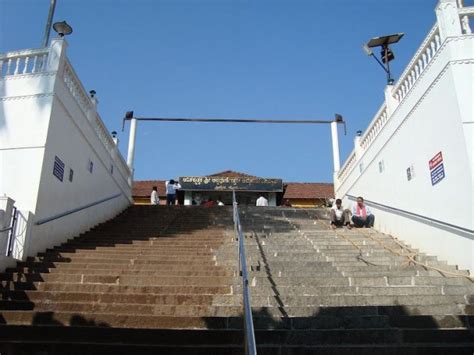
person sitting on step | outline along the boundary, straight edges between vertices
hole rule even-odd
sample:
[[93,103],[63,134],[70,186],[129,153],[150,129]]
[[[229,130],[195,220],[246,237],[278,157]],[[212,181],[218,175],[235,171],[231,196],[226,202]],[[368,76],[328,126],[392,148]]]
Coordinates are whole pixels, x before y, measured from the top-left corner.
[[350,213],[351,213],[349,209],[343,209],[342,204],[342,200],[337,198],[330,212],[331,224],[331,226],[334,230],[336,227],[340,227],[345,226],[350,229],[351,228],[350,221]]
[[364,198],[359,196],[357,199],[357,203],[353,206],[352,211],[352,220],[355,227],[360,228],[364,227],[369,228],[373,227],[375,218],[371,212],[368,206],[364,205]]

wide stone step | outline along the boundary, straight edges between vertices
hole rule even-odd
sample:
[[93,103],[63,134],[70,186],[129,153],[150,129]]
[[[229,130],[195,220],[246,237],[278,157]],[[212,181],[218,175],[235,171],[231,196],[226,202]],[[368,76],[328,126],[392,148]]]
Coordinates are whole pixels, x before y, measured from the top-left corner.
[[[419,286],[453,285],[460,286],[472,285],[472,283],[466,279],[460,278],[449,278],[426,276],[414,276],[410,277],[348,277],[320,279],[309,277],[273,277],[273,282],[279,285],[318,285],[327,285],[334,281],[334,286],[338,285],[357,286]],[[269,282],[265,276],[259,277],[252,277],[251,284],[258,283],[268,284]]]
[[[221,243],[216,246],[202,245],[179,246],[173,245],[161,245],[158,243],[148,245],[144,246],[140,246],[129,244],[118,244],[111,246],[99,246],[93,245],[85,247],[83,246],[75,247],[71,247],[70,249],[77,251],[78,250],[90,251],[91,250],[96,251],[100,251],[135,252],[142,252],[140,251],[157,252],[162,251],[166,252],[179,253],[183,253],[208,252],[214,250],[218,250],[222,248],[235,248],[237,244],[233,243]],[[67,243],[66,246],[69,248]]]
[[[59,321],[54,328],[38,326],[32,330],[27,327],[15,327],[3,326],[0,338],[3,343],[12,342],[15,348],[31,350],[49,344],[52,350],[64,353],[73,346],[83,353],[94,354],[104,353],[107,348],[109,353],[121,354],[130,353],[139,354],[163,352],[170,354],[241,354],[243,339],[241,330],[198,330],[192,329],[179,331],[164,329],[132,329],[97,327],[58,326]],[[410,354],[419,353],[416,349],[422,348],[425,354],[443,354],[436,349],[448,350],[453,349],[460,350],[462,355],[472,344],[472,334],[469,330],[419,329],[372,329],[310,330],[283,330],[259,330],[256,334],[256,340],[259,345],[259,353],[266,354],[291,354],[295,351],[308,353],[329,354],[364,354],[374,350],[378,353],[389,354]],[[53,345],[47,336],[48,331],[57,335]],[[116,346],[116,339],[121,339],[120,347]],[[435,352],[429,352],[430,345]],[[434,341],[435,345],[427,344]],[[62,343],[68,346],[61,347]]]
[[168,272],[179,271],[189,271],[210,272],[228,269],[229,271],[233,271],[234,269],[229,269],[224,266],[217,266],[213,264],[210,266],[199,264],[198,269],[196,268],[198,264],[183,265],[174,263],[148,264],[125,264],[127,265],[122,264],[86,263],[55,263],[54,267],[48,263],[24,263],[14,268],[10,268],[5,271],[8,273],[14,272],[29,273],[53,272],[59,270],[63,273],[70,272],[74,273],[74,272],[86,270],[115,270],[119,271],[123,270],[149,272],[157,272],[161,274]]
[[[412,286],[372,287],[361,287],[355,286],[339,287],[335,287],[289,286],[280,286],[263,285],[250,288],[251,295],[266,295],[271,296],[282,295],[286,296],[290,295],[313,296],[336,295],[358,295],[362,296],[366,295],[375,296],[396,296],[419,295],[454,295],[461,296],[470,295],[473,290],[466,287],[460,287],[449,293],[447,287],[435,286]],[[238,285],[234,287],[234,292],[239,295],[242,286]]]
[[[134,265],[177,265],[177,260],[170,259],[166,260],[160,259],[144,259],[140,258],[134,259],[111,259],[95,258],[89,257],[91,258],[79,258],[75,259],[73,263],[77,265],[88,264],[101,264]],[[27,259],[27,262],[39,263],[43,263],[45,265],[51,265],[52,268],[59,263],[72,263],[72,260],[69,258],[48,258],[32,257]],[[206,266],[211,266],[216,264],[216,262],[208,259],[206,260],[185,260],[187,259],[179,261],[179,264],[184,265],[194,265],[198,267],[200,265]]]
[[159,254],[115,254],[93,253],[64,253],[56,254],[50,253],[52,254],[41,255],[39,254],[38,258],[43,258],[43,260],[48,260],[61,259],[70,260],[72,263],[76,260],[83,260],[101,258],[99,259],[106,260],[112,259],[117,260],[124,259],[128,260],[132,259],[149,260],[160,260],[167,261],[165,260],[173,261],[177,262],[185,258],[190,261],[208,261],[213,259],[213,256],[205,255],[181,255]]
[[[354,306],[361,307],[375,305],[380,306],[403,305],[417,306],[418,305],[434,305],[450,303],[457,304],[466,304],[466,299],[462,296],[428,295],[383,295],[379,296],[367,295],[341,295],[319,296],[310,296],[296,295],[292,296],[282,295],[276,296],[252,296],[252,306],[269,307],[267,306],[277,307],[281,305],[288,307],[321,306],[334,307]],[[231,300],[225,296],[216,295],[214,299],[215,304],[223,304]]]
[[106,284],[127,285],[150,286],[173,286],[177,285],[198,286],[229,286],[232,282],[232,277],[201,277],[203,276],[189,277],[159,276],[141,275],[122,275],[118,276],[102,275],[76,275],[53,273],[55,274],[30,274],[26,275],[0,274],[0,281],[19,282],[51,282],[74,283],[93,283]]
[[[71,312],[59,312],[53,315],[44,312],[36,311],[33,316],[32,311],[15,312],[6,311],[5,323],[10,324],[26,324],[33,317],[35,325],[56,325],[58,321],[65,325],[71,326],[92,323],[115,327],[169,329],[169,328],[192,329],[243,329],[243,318],[239,316],[219,317],[180,316],[150,315],[140,315],[100,313],[83,313],[79,315]],[[445,316],[417,316],[397,315],[393,316],[381,315],[356,316],[326,315],[318,315],[311,317],[283,317],[264,315],[257,313],[253,315],[255,329],[291,329],[295,330],[310,329],[336,329],[340,328],[349,329],[382,329],[393,328],[418,329],[457,328],[466,329],[474,326],[474,316],[449,315]]]
[[18,283],[8,283],[1,289],[6,290],[18,290],[23,291],[27,290],[38,291],[75,292],[119,293],[126,294],[136,293],[149,294],[200,294],[204,295],[223,294],[232,294],[232,286],[188,286],[184,285],[176,286],[134,286],[102,284],[89,284],[50,282],[46,283],[42,282],[22,282]]
[[198,269],[190,270],[151,270],[146,273],[143,269],[133,270],[126,267],[122,269],[96,269],[88,268],[90,269],[78,268],[74,269],[70,268],[65,271],[64,268],[50,268],[46,270],[34,270],[35,272],[31,273],[27,273],[8,270],[8,272],[18,275],[26,275],[27,278],[28,275],[45,274],[63,274],[66,272],[70,275],[100,275],[109,276],[132,275],[140,275],[157,276],[161,275],[169,277],[189,277],[193,276],[206,277],[219,277],[228,276],[230,277],[238,275],[238,271],[225,270],[221,270],[215,267],[214,270],[202,270]]
[[29,291],[0,291],[3,299],[32,302],[36,304],[41,303],[70,302],[96,303],[133,304],[172,305],[211,305],[228,304],[233,305],[235,297],[231,295],[210,295],[188,294],[147,294],[139,293],[133,294],[85,292]]
[[[169,255],[170,250],[163,250],[161,249],[151,250],[147,248],[139,249],[120,249],[116,248],[98,249],[91,250],[89,249],[63,248],[57,248],[59,249],[49,250],[44,253],[38,253],[38,256],[53,255],[58,254],[63,256],[74,255],[102,255],[106,256],[111,255],[131,256],[150,255]],[[173,250],[173,254],[185,257],[202,256],[213,257],[214,254],[211,248],[198,248],[200,249],[188,250]]]

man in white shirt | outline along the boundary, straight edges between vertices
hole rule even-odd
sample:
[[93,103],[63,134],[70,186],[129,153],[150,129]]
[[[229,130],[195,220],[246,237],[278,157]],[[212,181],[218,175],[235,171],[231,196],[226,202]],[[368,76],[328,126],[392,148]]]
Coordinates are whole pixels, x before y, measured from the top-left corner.
[[337,199],[331,209],[330,215],[331,221],[331,226],[334,230],[337,227],[347,226],[349,229],[351,228],[350,223],[350,211],[347,209],[343,209],[342,205],[342,201],[341,199]]
[[167,201],[167,205],[175,205],[176,201],[176,190],[180,189],[181,185],[177,182],[176,182],[172,179],[170,180],[165,182],[166,187]]
[[157,191],[157,186],[153,186],[153,189],[150,197],[150,201],[152,205],[159,205],[159,197]]
[[267,207],[268,205],[268,200],[264,197],[262,195],[257,199],[256,204],[256,206],[260,206]]

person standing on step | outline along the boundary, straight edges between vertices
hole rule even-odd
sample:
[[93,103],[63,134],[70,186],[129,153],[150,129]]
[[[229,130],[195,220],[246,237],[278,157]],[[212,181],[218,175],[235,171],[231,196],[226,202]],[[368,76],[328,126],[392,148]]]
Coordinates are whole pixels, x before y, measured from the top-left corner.
[[176,190],[180,189],[181,185],[177,182],[175,180],[171,179],[171,180],[165,182],[166,187],[167,201],[167,205],[175,205],[176,201]]
[[261,196],[257,199],[256,204],[256,206],[267,207],[268,207],[268,201],[263,195],[259,195]]
[[151,205],[159,205],[159,197],[157,191],[157,186],[153,186],[150,198]]
[[357,197],[357,203],[353,206],[352,211],[352,220],[355,227],[360,228],[364,227],[369,228],[373,227],[374,223],[375,217],[371,212],[368,206],[365,205],[363,197]]
[[334,204],[330,211],[331,225],[331,226],[334,230],[336,227],[340,227],[345,226],[350,229],[351,228],[350,221],[350,215],[351,213],[349,209],[344,209],[342,206],[342,201],[341,199],[337,199]]

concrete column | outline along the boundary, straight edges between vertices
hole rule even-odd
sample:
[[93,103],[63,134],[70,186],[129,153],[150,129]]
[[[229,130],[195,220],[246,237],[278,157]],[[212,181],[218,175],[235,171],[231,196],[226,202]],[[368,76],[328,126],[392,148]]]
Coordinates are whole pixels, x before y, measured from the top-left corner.
[[134,168],[134,158],[135,144],[136,134],[137,122],[136,118],[132,118],[131,121],[129,137],[128,153],[127,158],[127,164],[131,172],[131,174],[129,178],[129,183],[131,187],[133,182]]
[[461,21],[458,10],[458,4],[457,0],[439,0],[436,10],[437,22],[439,27],[441,42],[443,42],[447,37],[460,36],[462,33]]
[[97,114],[97,109],[99,101],[95,93],[90,92],[90,100],[92,105],[91,106],[87,113],[87,114],[89,121],[94,122],[95,118]]
[[393,85],[387,85],[384,90],[386,107],[387,107],[387,112],[388,116],[392,115],[398,106],[399,103],[397,101],[393,96]]
[[269,193],[268,196],[268,203],[269,207],[275,207],[277,206],[276,197],[276,193]]
[[52,40],[51,43],[49,52],[47,60],[47,71],[60,71],[66,58],[66,51],[68,44],[64,37],[60,38],[59,37]]
[[184,205],[187,206],[191,206],[192,204],[192,191],[185,191],[184,201]]
[[356,160],[359,160],[361,157],[363,153],[363,150],[361,145],[361,141],[362,131],[357,131],[357,133],[354,139],[354,151],[356,156]]
[[338,122],[335,121],[331,122],[331,128],[332,142],[333,154],[334,172],[338,172],[340,169],[340,155],[338,137],[337,123]]

